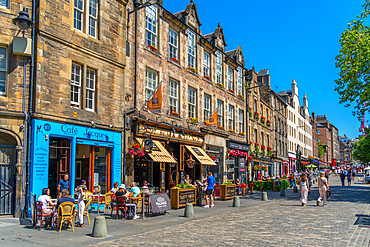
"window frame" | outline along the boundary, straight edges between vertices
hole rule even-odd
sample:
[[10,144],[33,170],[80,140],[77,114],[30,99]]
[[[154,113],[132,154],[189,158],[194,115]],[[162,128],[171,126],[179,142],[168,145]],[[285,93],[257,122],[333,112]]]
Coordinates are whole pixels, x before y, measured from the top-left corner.
[[[145,100],[148,100],[153,94],[158,85],[158,72],[149,68],[146,68],[145,83]],[[148,76],[149,71],[153,75],[155,75],[155,78],[151,77],[150,79]],[[153,88],[148,86],[149,79],[151,80]]]
[[234,110],[235,112],[235,107],[233,105],[229,104],[228,121],[229,119],[228,125],[229,123],[229,130],[234,130],[235,132],[235,121],[234,117],[235,115]]
[[244,111],[241,109],[239,109],[239,132],[244,133]]
[[217,100],[217,101],[218,117],[217,115],[218,119],[218,126],[224,126],[224,113],[223,115],[224,102],[220,100]]
[[[169,58],[175,58],[177,62],[178,60],[179,62],[179,54],[178,56],[179,50],[179,33],[172,28],[170,26],[169,31],[169,41],[168,39],[169,46],[168,55],[169,53]],[[174,50],[175,56],[171,56],[171,48],[175,49]],[[176,44],[173,44],[171,41],[171,39],[176,41]],[[171,31],[176,37],[173,36],[171,37]]]
[[[99,8],[99,0],[88,0],[88,34],[90,37],[97,38],[98,26]],[[96,16],[92,15],[91,12],[91,2],[94,1],[96,2],[95,11]],[[92,35],[90,30],[93,28],[94,29],[95,35]],[[94,21],[95,24],[92,28],[91,21],[91,20]]]
[[196,44],[196,36],[195,32],[194,32],[190,29],[186,30],[188,31],[188,68],[194,68],[196,71],[196,65],[197,67],[196,60],[196,51],[197,53]]
[[229,67],[228,70],[228,89],[233,91],[234,93],[234,71],[233,69]]
[[237,90],[238,95],[244,96],[243,89],[243,75],[242,77],[243,72],[241,67],[239,66],[237,70]]
[[5,69],[1,69],[0,67],[0,73],[4,73],[4,92],[0,91],[0,96],[6,96],[7,94],[7,87],[8,79],[7,81],[8,77],[7,79],[8,73],[8,47],[0,46],[0,49],[4,49],[5,51],[4,56],[5,54]]
[[[175,113],[179,114],[179,81],[178,81],[171,78],[169,80],[169,111],[171,115],[171,113],[173,109]],[[176,86],[174,89],[173,85],[176,84]],[[173,95],[174,90],[176,95]]]
[[217,50],[216,53],[216,83],[220,83],[220,84],[224,85],[223,82],[223,71],[222,67],[223,65],[222,58],[222,54],[220,50]]
[[211,95],[205,94],[204,95],[204,121],[208,120],[210,118],[211,114]]
[[[85,4],[85,0],[74,0],[74,29],[78,30],[79,31],[83,32],[84,26],[84,14]],[[79,8],[79,6],[76,6],[76,2],[81,2],[82,4],[82,8]],[[80,22],[80,29],[76,27],[76,20]],[[77,19],[76,16],[76,12],[80,13],[80,19]]]
[[[81,93],[82,83],[83,67],[82,65],[74,62],[72,62],[71,73],[71,94],[70,105],[75,108],[81,108]],[[79,74],[76,73],[76,71],[74,71],[74,68],[79,68]],[[75,95],[76,92],[77,94],[77,96],[78,102],[74,101]],[[79,76],[79,81],[75,80],[76,76]],[[75,91],[74,92],[74,88],[76,88],[79,90]],[[73,93],[73,98],[72,96]]]
[[[156,5],[155,4],[150,6],[145,7],[145,17],[146,15],[145,24],[145,45],[148,46],[152,46],[158,49],[158,37],[157,39],[158,33],[158,9]],[[148,28],[148,23],[153,27],[152,29]],[[149,34],[153,35],[152,36],[149,40],[148,35]],[[153,17],[152,18],[153,21],[150,21],[149,17]],[[152,39],[154,36],[154,40]],[[148,42],[150,39],[150,43]]]
[[[86,95],[86,105],[85,109],[89,111],[95,111],[96,109],[95,105],[96,103],[96,93],[97,75],[97,70],[93,69],[88,67],[86,70],[86,85],[85,89]],[[93,80],[91,80],[90,75],[90,71],[94,72],[94,75]],[[89,81],[93,83],[93,88],[90,87],[88,81],[89,83]],[[92,99],[89,98],[89,93],[87,92],[92,92]],[[88,101],[90,100],[92,101],[91,106],[93,107],[89,107]]]
[[209,52],[205,51],[204,50],[203,68],[203,75],[206,79],[208,76],[210,80],[211,73],[210,68],[211,63],[210,65],[210,60],[211,56]]
[[8,0],[4,0],[6,1],[6,5],[0,5],[0,8],[7,8],[8,9],[10,5],[10,1]]
[[[189,118],[197,118],[197,90],[195,88],[189,87],[188,88],[188,114]],[[192,91],[195,94],[191,94]]]

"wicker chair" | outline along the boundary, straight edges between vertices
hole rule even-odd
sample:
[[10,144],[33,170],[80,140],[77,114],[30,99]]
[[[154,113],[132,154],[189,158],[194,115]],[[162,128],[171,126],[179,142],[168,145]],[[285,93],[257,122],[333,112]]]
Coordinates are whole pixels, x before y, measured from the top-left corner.
[[74,226],[75,208],[75,204],[72,202],[64,202],[60,204],[58,208],[58,220],[59,232],[61,231],[63,223],[66,222],[70,223],[72,228],[72,231],[74,231]]

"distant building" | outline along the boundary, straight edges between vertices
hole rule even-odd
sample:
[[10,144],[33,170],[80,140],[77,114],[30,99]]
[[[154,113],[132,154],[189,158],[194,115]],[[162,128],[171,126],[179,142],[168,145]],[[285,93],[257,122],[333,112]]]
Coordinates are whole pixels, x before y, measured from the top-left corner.
[[341,166],[342,165],[347,165],[356,164],[360,162],[354,160],[353,155],[353,145],[359,140],[357,139],[351,139],[346,136],[346,134],[343,136],[339,136],[339,150],[340,158],[339,158]]

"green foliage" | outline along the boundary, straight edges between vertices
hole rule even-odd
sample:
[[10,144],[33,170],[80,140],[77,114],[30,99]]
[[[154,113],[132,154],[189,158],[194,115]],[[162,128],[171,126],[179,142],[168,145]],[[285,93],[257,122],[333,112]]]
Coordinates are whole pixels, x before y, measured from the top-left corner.
[[231,182],[225,182],[220,185],[235,185]]
[[325,152],[324,145],[320,142],[319,141],[318,148],[318,154],[320,160],[322,156]]
[[370,13],[370,0],[366,0],[366,3],[363,5],[364,9],[360,16],[357,17],[357,19],[350,22],[347,29],[342,33],[340,41],[341,47],[340,53],[336,58],[336,67],[340,69],[340,78],[335,81],[336,83],[335,91],[339,92],[340,98],[340,103],[346,103],[346,107],[350,106],[350,104],[355,103],[356,112],[352,113],[358,116],[359,120],[363,116],[366,111],[370,112],[370,104],[365,105],[365,103],[369,101],[370,97],[370,26],[364,24],[369,22],[368,17]]
[[193,188],[193,186],[191,184],[181,183],[172,188],[178,189],[189,188]]
[[370,162],[370,135],[368,134],[364,137],[360,137],[360,140],[354,144],[354,151],[353,155],[355,160],[359,160],[364,164],[369,164]]
[[[253,181],[254,185],[254,190],[260,190],[261,185],[262,186],[262,190],[273,190],[273,186],[274,182],[273,180],[271,181]],[[280,186],[278,186],[278,190],[282,189],[283,188],[285,189],[289,187],[289,182],[286,180],[280,180]]]

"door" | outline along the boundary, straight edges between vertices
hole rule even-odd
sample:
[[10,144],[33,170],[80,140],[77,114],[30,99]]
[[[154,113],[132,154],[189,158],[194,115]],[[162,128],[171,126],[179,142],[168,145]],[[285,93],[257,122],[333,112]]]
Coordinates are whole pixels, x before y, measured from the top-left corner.
[[110,189],[110,179],[111,171],[110,173],[111,161],[111,148],[92,146],[91,147],[90,170],[90,174],[91,179],[90,186],[90,191],[95,191],[103,194],[107,193]]
[[12,215],[14,212],[15,185],[15,175],[16,153],[16,145],[0,145],[0,215]]

